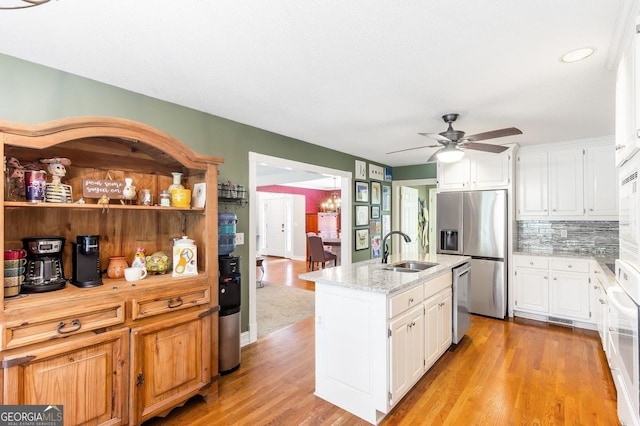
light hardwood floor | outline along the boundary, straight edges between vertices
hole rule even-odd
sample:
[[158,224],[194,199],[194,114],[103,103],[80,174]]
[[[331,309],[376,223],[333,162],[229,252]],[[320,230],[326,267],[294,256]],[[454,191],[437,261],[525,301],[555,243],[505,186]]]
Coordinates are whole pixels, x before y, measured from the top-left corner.
[[[502,321],[474,315],[468,334],[455,349],[447,352],[383,421],[383,425],[617,425],[615,389],[596,333],[522,320]],[[154,425],[366,425],[364,421],[314,396],[314,319],[310,318],[265,337],[242,349],[242,362],[238,371],[220,378],[219,399],[207,405],[197,396],[182,407],[175,409],[165,418],[155,418],[145,424]],[[277,268],[294,270],[305,267],[268,258],[267,274],[272,274],[268,280],[275,280]],[[296,283],[297,271],[286,285],[307,285]]]

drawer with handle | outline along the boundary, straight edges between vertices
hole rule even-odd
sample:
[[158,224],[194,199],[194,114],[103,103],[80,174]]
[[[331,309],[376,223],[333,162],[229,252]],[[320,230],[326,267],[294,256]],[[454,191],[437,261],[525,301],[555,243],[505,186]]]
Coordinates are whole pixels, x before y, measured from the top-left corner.
[[421,284],[415,287],[390,298],[389,303],[389,319],[423,302],[423,288]]
[[523,267],[539,269],[548,269],[549,265],[549,260],[547,257],[539,256],[523,256],[519,255],[514,257],[515,261],[515,265],[518,267]]
[[137,298],[132,299],[132,317],[134,320],[153,316],[184,309],[195,306],[206,304],[210,303],[210,290],[208,286],[203,286],[187,290],[183,289],[178,291],[165,293],[166,294]]
[[551,259],[550,266],[551,269],[557,271],[570,272],[589,273],[589,261],[580,259],[559,258]]
[[1,349],[5,350],[24,346],[57,338],[64,337],[108,327],[124,323],[125,315],[124,302],[112,302],[107,304],[93,305],[87,308],[72,309],[63,313],[59,312],[48,315],[34,313],[33,320],[26,320],[7,321],[2,327],[2,336]]

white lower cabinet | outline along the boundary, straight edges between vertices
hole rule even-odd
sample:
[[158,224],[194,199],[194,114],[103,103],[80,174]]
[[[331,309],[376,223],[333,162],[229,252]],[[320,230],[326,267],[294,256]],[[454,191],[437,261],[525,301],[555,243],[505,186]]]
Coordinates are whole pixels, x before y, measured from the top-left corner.
[[424,302],[425,316],[425,353],[424,357],[426,369],[430,368],[449,347],[452,342],[452,293],[451,289],[446,289],[436,295],[428,299]]
[[379,423],[450,346],[452,339],[452,273],[447,272],[393,296],[375,292],[358,290],[316,281],[316,384],[315,395],[373,424]]
[[593,299],[591,295],[591,288],[590,261],[585,259],[515,255],[514,310],[517,316],[527,316],[526,313],[541,315],[545,317],[533,317],[550,321],[571,323],[575,321],[594,325],[595,319],[593,312]]
[[390,373],[391,395],[404,395],[418,379],[422,376],[424,369],[424,310],[422,305],[421,305],[405,313],[391,322],[389,327],[391,331],[389,339],[390,365]]
[[549,312],[549,290],[548,271],[529,268],[516,268],[515,293],[515,303],[516,309],[537,312],[545,314]]

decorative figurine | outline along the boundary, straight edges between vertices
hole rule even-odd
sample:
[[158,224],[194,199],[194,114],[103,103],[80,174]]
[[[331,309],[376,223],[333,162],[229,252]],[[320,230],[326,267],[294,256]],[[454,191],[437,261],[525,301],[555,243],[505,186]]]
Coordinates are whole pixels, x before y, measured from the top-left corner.
[[52,177],[52,182],[45,185],[45,201],[52,203],[72,203],[72,189],[70,185],[64,184],[61,183],[61,178],[66,175],[66,169],[71,163],[69,159],[56,157],[54,158],[40,160],[41,163],[47,164],[47,169]]
[[24,173],[25,169],[16,158],[12,157],[7,162],[7,173],[9,177],[8,188],[5,195],[7,200],[14,201],[25,200],[25,188]]
[[125,178],[125,186],[122,193],[123,199],[127,201],[129,204],[133,202],[137,197],[137,193],[136,188],[133,184],[133,179],[131,178]]
[[168,270],[170,266],[169,256],[163,251],[158,251],[149,256],[146,257],[146,268],[148,273],[155,274],[165,274]]
[[146,257],[145,255],[146,251],[145,249],[141,247],[137,247],[131,267],[136,267],[142,269],[146,269]]

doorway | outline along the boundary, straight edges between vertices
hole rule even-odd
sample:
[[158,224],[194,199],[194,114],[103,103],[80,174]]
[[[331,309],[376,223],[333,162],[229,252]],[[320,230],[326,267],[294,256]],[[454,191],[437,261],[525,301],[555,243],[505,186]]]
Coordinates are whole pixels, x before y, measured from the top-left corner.
[[417,180],[392,181],[392,193],[394,194],[392,202],[392,229],[404,232],[411,237],[411,243],[406,243],[396,235],[392,235],[392,244],[400,249],[392,252],[423,254],[436,254],[435,222],[437,183],[437,179],[417,179]]
[[[305,171],[322,175],[340,177],[341,196],[343,205],[350,206],[352,202],[352,172],[328,168],[270,156],[249,151],[249,181],[248,188],[250,200],[258,200],[257,191],[258,167],[262,165],[285,169],[295,172]],[[257,251],[257,241],[259,217],[259,203],[253,202],[249,204],[249,218],[248,255],[250,259],[255,259]],[[254,343],[257,339],[256,304],[256,286],[249,284],[249,329],[248,336],[243,336],[242,344]],[[341,263],[346,264],[351,262],[352,243],[351,232],[343,232],[342,237]],[[341,229],[350,230],[352,222],[350,208],[345,208],[341,213]],[[255,283],[257,268],[249,268],[249,283]],[[284,180],[281,184],[287,184]]]

